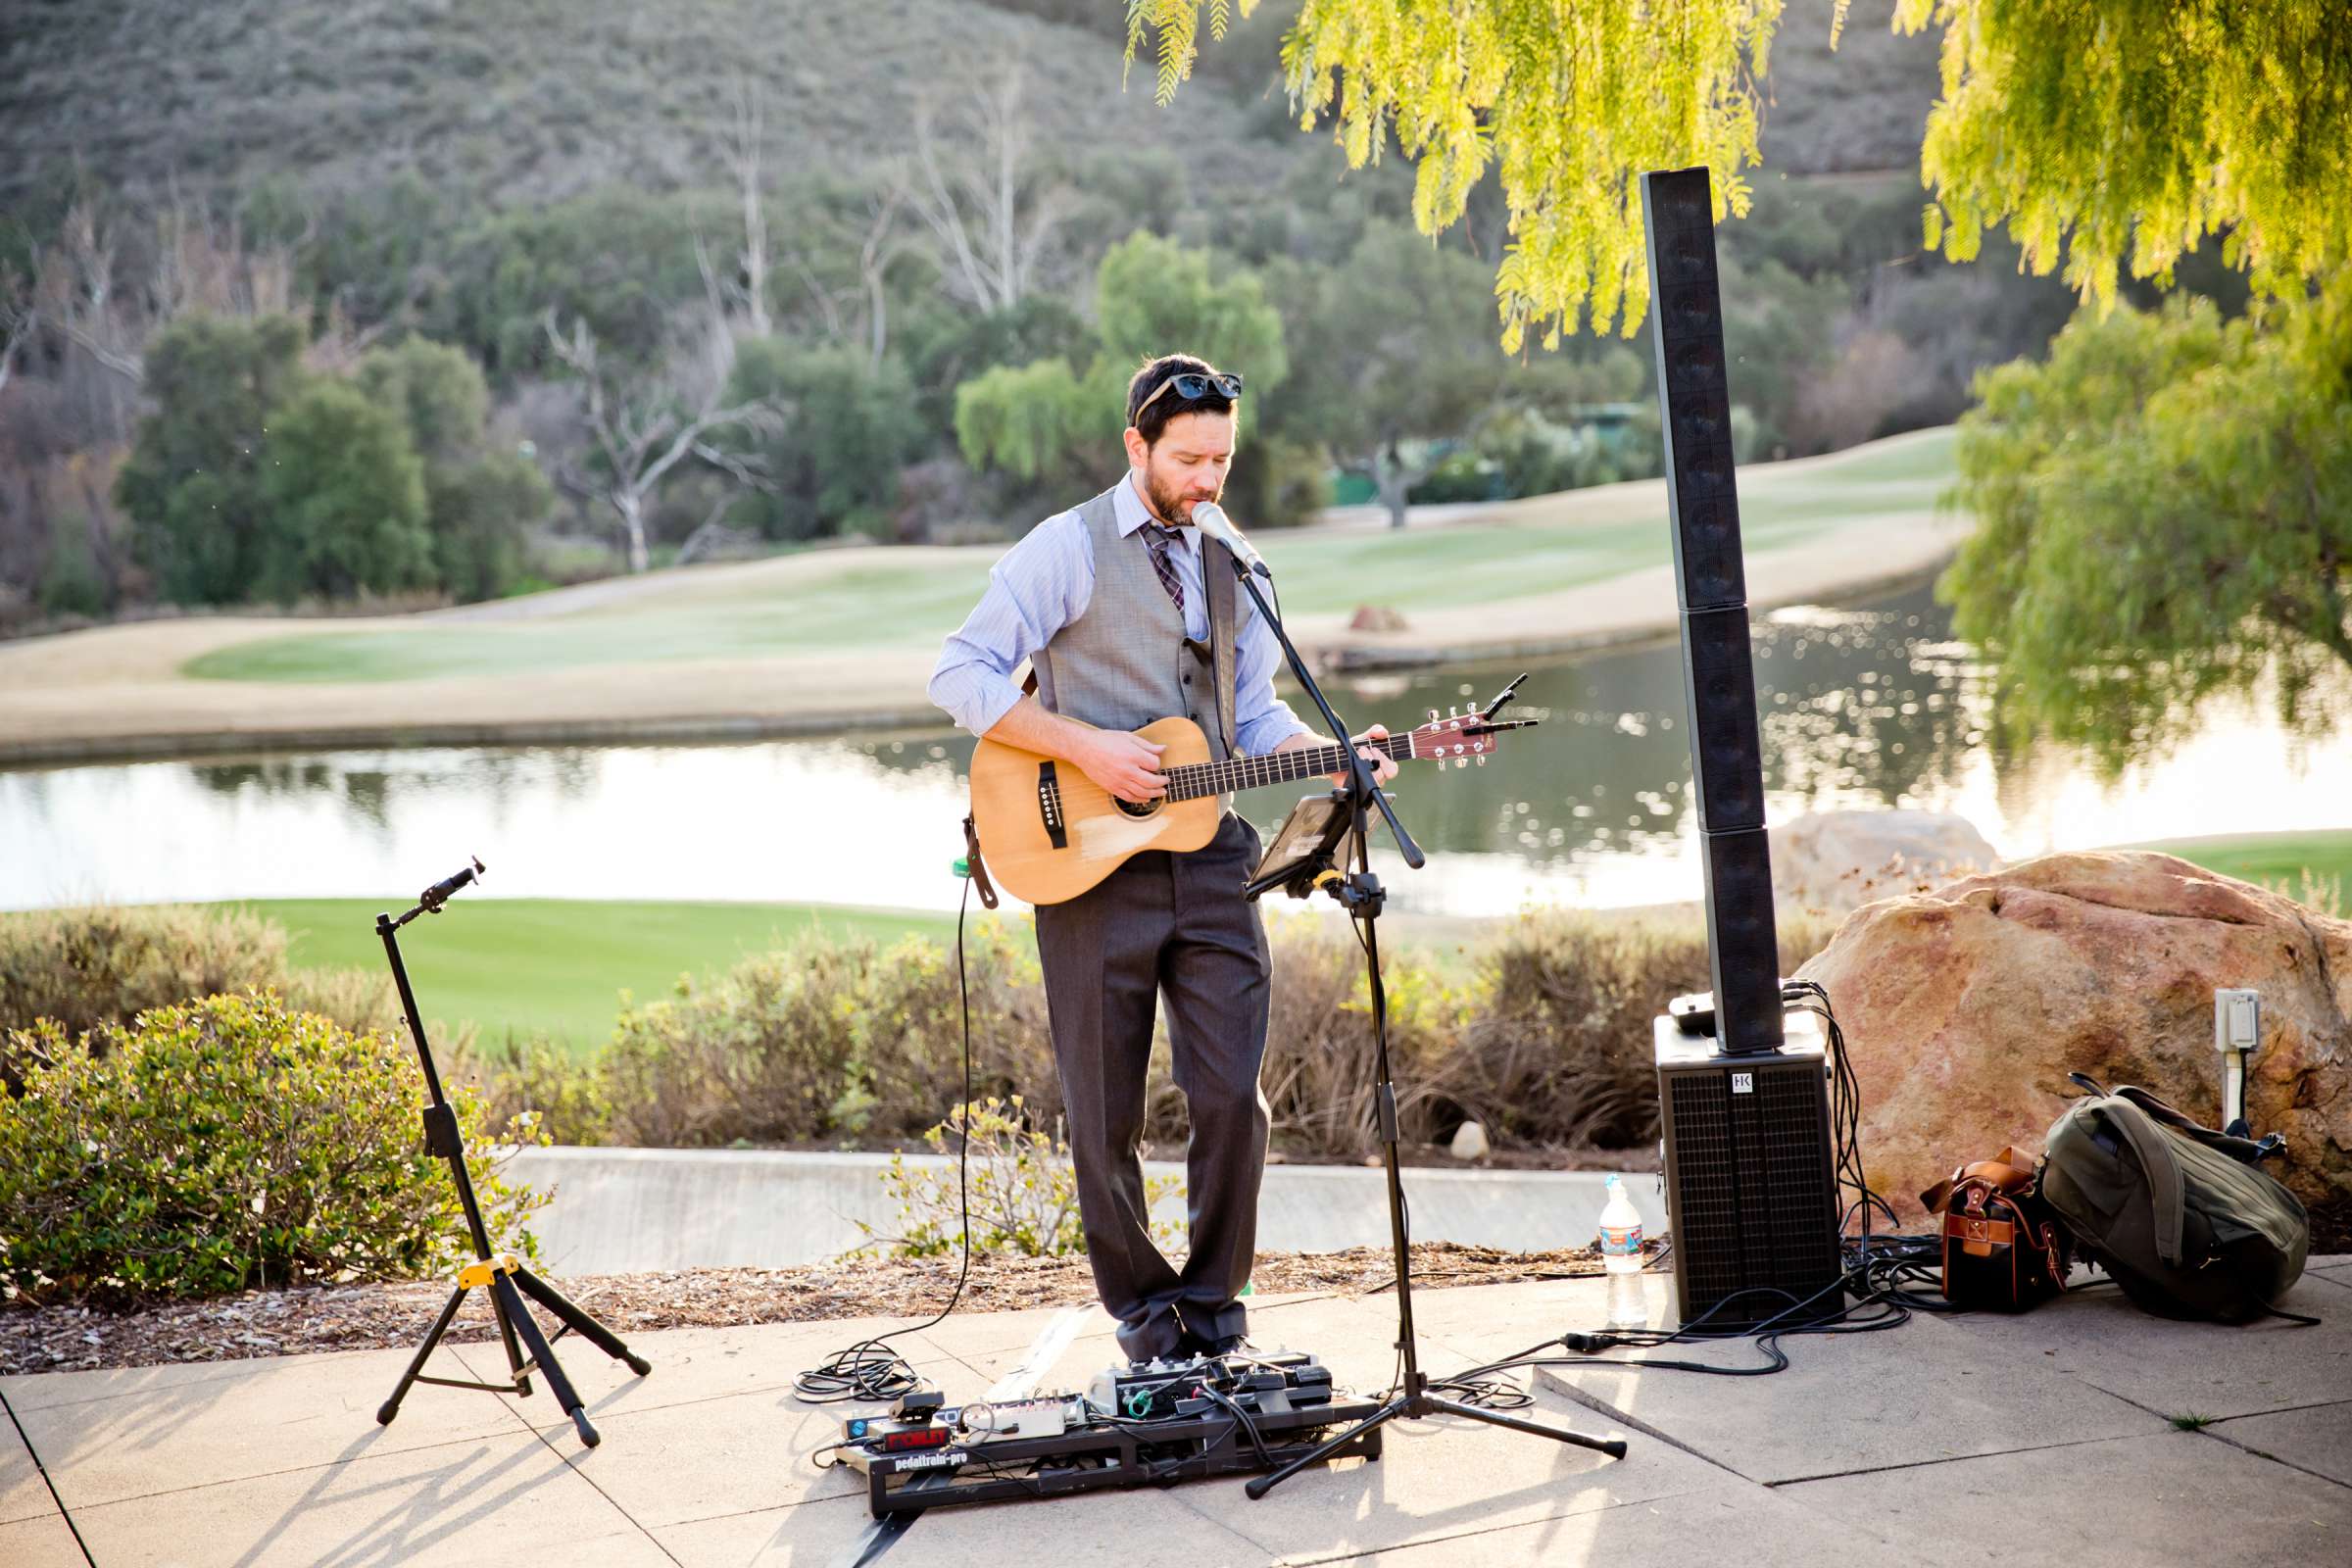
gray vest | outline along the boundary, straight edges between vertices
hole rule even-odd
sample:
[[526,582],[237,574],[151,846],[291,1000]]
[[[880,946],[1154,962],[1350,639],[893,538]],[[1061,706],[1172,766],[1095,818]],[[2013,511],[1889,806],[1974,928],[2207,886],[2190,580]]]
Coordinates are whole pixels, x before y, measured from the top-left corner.
[[1087,609],[1031,657],[1038,697],[1048,710],[1102,728],[1132,731],[1160,718],[1180,714],[1191,718],[1206,734],[1213,760],[1235,755],[1235,626],[1237,588],[1230,554],[1221,543],[1201,538],[1209,625],[1206,648],[1187,638],[1182,616],[1157,576],[1144,531],[1120,535],[1112,487],[1076,509],[1092,549],[1095,584]]

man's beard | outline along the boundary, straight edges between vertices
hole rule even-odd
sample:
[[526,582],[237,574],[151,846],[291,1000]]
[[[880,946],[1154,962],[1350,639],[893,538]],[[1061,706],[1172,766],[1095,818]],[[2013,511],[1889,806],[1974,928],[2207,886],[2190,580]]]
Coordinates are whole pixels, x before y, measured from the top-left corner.
[[[1147,498],[1154,514],[1172,524],[1189,524],[1189,518],[1183,509],[1187,501],[1194,499],[1180,490],[1165,489],[1148,471],[1145,476]],[[1215,500],[1216,495],[1199,499]]]

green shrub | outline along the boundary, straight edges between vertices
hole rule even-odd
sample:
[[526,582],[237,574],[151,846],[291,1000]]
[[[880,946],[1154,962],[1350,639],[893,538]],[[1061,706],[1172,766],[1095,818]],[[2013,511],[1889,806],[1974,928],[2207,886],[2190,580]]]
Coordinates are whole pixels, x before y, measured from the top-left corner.
[[524,1037],[510,1034],[495,1045],[481,1046],[468,1037],[449,1051],[447,1072],[453,1080],[470,1084],[481,1097],[489,1121],[496,1126],[524,1115],[535,1116],[538,1130],[553,1142],[567,1145],[599,1145],[612,1141],[612,1116],[607,1095],[607,1077],[599,1060],[580,1056],[539,1035]]
[[[74,1037],[109,1024],[127,1024],[143,1010],[209,995],[273,989],[296,1010],[319,1013],[354,1033],[375,1027],[405,1040],[405,1028],[387,973],[363,970],[296,970],[287,964],[287,935],[276,922],[237,909],[162,906],[90,906],[0,914],[0,1084],[13,1089],[19,1079],[9,1036],[46,1018]],[[460,1029],[454,1042],[463,1046],[470,1031]]]
[[240,911],[156,906],[93,906],[0,914],[0,1032],[29,1029],[37,1019],[52,1019],[70,1036],[112,1023],[126,1023],[140,1011],[199,996],[285,985],[287,974],[285,932],[273,922]]
[[[967,1177],[972,1252],[1046,1257],[1078,1254],[1086,1251],[1070,1152],[1057,1128],[1052,1135],[1037,1129],[1021,1096],[990,1099],[955,1106],[947,1120],[928,1129],[922,1138],[935,1153],[949,1153],[951,1139],[968,1152],[968,1171],[910,1167],[895,1154],[883,1178],[887,1192],[898,1201],[899,1233],[884,1237],[859,1221],[876,1253],[909,1257],[939,1256],[956,1252],[961,1245],[964,1190]],[[1148,1206],[1180,1190],[1181,1183],[1171,1178],[1147,1178],[1144,1190]],[[1162,1221],[1151,1226],[1154,1240],[1165,1249],[1180,1241],[1180,1226]]]
[[[913,1136],[961,1095],[961,1026],[953,955],[936,943],[913,937],[885,950],[865,940],[838,944],[814,936],[783,952],[750,958],[714,980],[682,979],[672,997],[623,1010],[605,1059],[605,1091],[612,1135],[624,1143],[665,1146],[807,1142],[842,1136]],[[971,990],[975,1085],[1033,1088],[1049,1115],[1059,1109],[1035,969],[994,922],[983,922],[967,940],[966,971]]]
[[[1377,1078],[1363,953],[1356,940],[1307,919],[1268,922],[1274,979],[1261,1090],[1269,1105],[1273,1140],[1287,1152],[1324,1158],[1355,1160],[1378,1150],[1374,1088]],[[1392,951],[1383,956],[1391,1063],[1396,1082],[1400,1139],[1427,1143],[1450,1133],[1461,1117],[1456,1104],[1474,1089],[1458,1045],[1461,1019],[1470,998],[1410,955]],[[1156,1116],[1150,1129],[1153,1137],[1171,1138],[1175,1131]],[[1172,1108],[1181,1109],[1181,1097],[1169,1096]]]
[[714,980],[680,979],[674,996],[642,1005],[623,1005],[604,1063],[613,1135],[626,1144],[667,1147],[704,1146],[737,1141],[795,1142],[821,1137],[833,1126],[834,1107],[848,1092],[857,1040],[850,1003],[866,949],[809,942],[789,951],[751,958]]
[[[264,994],[215,996],[143,1013],[133,1026],[108,1025],[79,1040],[50,1022],[12,1037],[24,1084],[0,1120],[0,1282],[19,1299],[189,1298],[267,1286],[417,1277],[470,1257],[458,1198],[441,1161],[424,1153],[416,1111],[421,1086],[405,1048],[379,1033],[353,1034]],[[478,1099],[461,1090],[454,1103],[493,1243],[536,1255],[524,1219],[544,1200],[498,1178]],[[507,1138],[540,1141],[529,1127],[509,1127]]]
[[[865,1103],[857,1107],[860,1131],[875,1138],[923,1135],[943,1105],[963,1101],[962,1019],[955,951],[934,942],[912,937],[872,955],[853,1004],[860,1030],[857,1057]],[[966,930],[964,973],[971,1024],[973,1095],[1018,1097],[1040,1122],[1051,1125],[1064,1114],[1035,948],[999,920],[981,920]]]

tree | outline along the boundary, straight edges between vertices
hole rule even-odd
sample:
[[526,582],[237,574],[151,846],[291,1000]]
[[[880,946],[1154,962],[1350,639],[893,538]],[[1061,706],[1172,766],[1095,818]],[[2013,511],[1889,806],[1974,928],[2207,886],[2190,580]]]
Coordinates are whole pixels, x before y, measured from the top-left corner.
[[318,377],[304,385],[273,413],[261,487],[264,524],[260,537],[256,594],[288,604],[310,593],[342,599],[361,592],[392,592],[426,587],[434,577],[423,470],[399,413],[370,401],[361,389],[345,381]]
[[155,409],[140,421],[131,455],[119,477],[116,496],[133,520],[133,552],[154,573],[161,598],[184,604],[238,603],[252,596],[261,567],[262,538],[268,507],[262,481],[273,409],[304,376],[299,363],[307,335],[300,320],[284,315],[239,319],[193,314],[172,322],[148,343],[143,358],[143,386]]
[[1980,408],[1963,418],[1958,452],[1962,494],[1981,521],[1941,584],[1961,635],[1987,646],[1998,663],[1999,712],[2012,740],[2041,732],[2087,748],[2112,772],[2181,738],[2208,700],[2271,691],[2289,728],[2323,729],[2335,717],[2352,655],[2344,586],[2352,562],[2352,276],[2341,276],[2310,302],[2279,303],[2226,324],[2207,301],[2174,301],[2155,314],[2121,308],[2103,321],[2087,310],[2054,341],[2046,363],[2017,362],[1979,376]]
[[[1416,226],[1432,235],[1455,221],[1490,168],[1499,175],[1511,235],[1494,281],[1505,352],[1517,353],[1530,328],[1550,348],[1589,318],[1596,333],[1619,321],[1630,336],[1645,312],[1647,288],[1636,179],[1641,171],[1704,164],[1711,172],[1718,216],[1746,213],[1750,194],[1740,171],[1758,162],[1759,85],[1782,0],[1580,0],[1580,4],[1463,4],[1458,0],[1303,0],[1281,52],[1293,106],[1309,131],[1329,113],[1350,168],[1378,160],[1391,133],[1417,169],[1412,207]],[[1201,0],[1129,0],[1129,64],[1150,32],[1157,40],[1157,99],[1171,102],[1197,56]],[[1209,0],[1210,32],[1223,36],[1229,0]],[[1257,0],[1239,0],[1245,18]]]
[[[1105,465],[1116,463],[1127,380],[1146,359],[1172,352],[1192,353],[1246,375],[1244,413],[1273,395],[1290,373],[1282,321],[1253,273],[1216,268],[1208,255],[1140,231],[1109,249],[1097,270],[1095,350],[1083,373],[1061,357],[994,368],[957,387],[955,417],[958,442],[968,464],[1008,473],[1042,490],[1060,490],[1098,478]],[[1233,472],[1243,475],[1247,460],[1237,455]]]
[[914,165],[902,175],[906,199],[930,230],[943,284],[956,297],[986,312],[1012,308],[1039,283],[1041,270],[1052,259],[1049,246],[1067,206],[1067,191],[1032,154],[1028,117],[1022,112],[1025,84],[1022,66],[1008,59],[989,69],[984,84],[956,95],[944,145],[928,106],[916,114]]
[[[891,273],[900,261],[921,248],[904,224],[907,194],[902,172],[878,186],[830,183],[803,194],[795,206],[797,242],[790,262],[801,282],[817,329],[832,341],[862,343],[871,366],[879,368],[891,343]],[[755,321],[752,336],[770,335]],[[958,307],[959,317],[968,317],[968,308]]]
[[895,499],[899,470],[916,455],[925,437],[916,416],[914,391],[902,367],[891,361],[874,368],[862,350],[845,345],[807,346],[776,338],[749,339],[740,347],[727,398],[736,403],[759,403],[785,413],[760,437],[729,443],[758,461],[766,483],[734,501],[733,518],[771,539],[805,539],[858,527],[879,534],[885,512]]
[[934,299],[927,308],[910,314],[899,342],[915,383],[926,429],[953,431],[956,388],[999,366],[1018,367],[1049,359],[1085,360],[1095,339],[1091,326],[1069,305],[1051,295],[1031,295],[1010,311],[980,314]]
[[523,535],[551,509],[554,493],[533,463],[512,450],[494,450],[487,427],[489,392],[479,368],[461,349],[413,336],[393,348],[370,351],[356,367],[355,381],[372,402],[399,415],[422,466],[436,577],[459,599],[467,601],[498,597],[520,573]]
[[2225,258],[2266,292],[2287,292],[2352,258],[2352,24],[2340,5],[2294,0],[2113,0],[2094,6],[2040,0],[1899,0],[1894,24],[1905,31],[1943,27],[1942,95],[1928,119],[1921,171],[1936,192],[1926,238],[1952,260],[1973,259],[1986,227],[2005,225],[2037,274],[2059,265],[2082,297],[2112,307],[2121,270],[2170,285],[2176,264],[2212,235],[2225,235]]
[[593,479],[573,472],[563,475],[573,490],[609,504],[618,520],[630,571],[641,572],[651,566],[646,509],[663,481],[688,456],[698,457],[749,482],[756,476],[742,462],[710,444],[712,438],[733,429],[773,429],[778,412],[760,400],[723,404],[735,359],[735,342],[713,286],[710,318],[674,356],[670,369],[662,375],[635,373],[606,364],[586,318],[575,318],[569,337],[563,333],[551,307],[543,324],[554,357],[572,370],[580,384],[584,416],[604,467]]
[[434,563],[441,584],[461,602],[495,598],[510,591],[523,574],[524,541],[529,525],[547,514],[555,500],[553,489],[535,463],[515,451],[485,448],[458,466],[443,468],[427,464],[425,478]]
[[1341,466],[1371,477],[1396,528],[1406,525],[1408,491],[1433,470],[1444,454],[1439,443],[1470,435],[1477,416],[1496,404],[1509,365],[1494,352],[1482,265],[1462,252],[1441,248],[1398,224],[1370,226],[1344,265],[1293,270],[1288,315],[1298,340],[1298,374],[1285,400],[1300,409]]
[[[2340,6],[2297,0],[1898,0],[1896,27],[1943,29],[1943,93],[1928,123],[1921,172],[1936,192],[1926,237],[1954,261],[1972,258],[1988,226],[2006,225],[2037,272],[2059,264],[2083,297],[2112,305],[2120,269],[2168,280],[2175,261],[2209,235],[2226,234],[2229,259],[2275,291],[2352,260],[2352,36]],[[1577,4],[1465,4],[1458,0],[1302,0],[1281,51],[1292,103],[1305,130],[1331,118],[1350,168],[1379,159],[1391,134],[1417,168],[1412,216],[1427,234],[1452,224],[1490,168],[1498,174],[1511,235],[1495,278],[1506,351],[1534,327],[1548,348],[1584,321],[1634,331],[1647,305],[1636,176],[1645,170],[1705,165],[1721,218],[1749,206],[1742,171],[1758,163],[1759,105],[1783,0],[1582,0]],[[1129,0],[1128,60],[1154,40],[1159,102],[1170,103],[1198,56],[1201,0]],[[1209,0],[1210,33],[1223,35],[1230,0]],[[1838,0],[1831,26],[1835,42],[1847,7]]]
[[1065,358],[1057,357],[1018,366],[998,366],[956,387],[955,418],[958,444],[966,462],[976,468],[1000,470],[1035,488],[1064,488],[1085,482],[1099,463],[1106,461],[1122,426],[1123,383],[1098,356],[1094,371],[1082,379]]

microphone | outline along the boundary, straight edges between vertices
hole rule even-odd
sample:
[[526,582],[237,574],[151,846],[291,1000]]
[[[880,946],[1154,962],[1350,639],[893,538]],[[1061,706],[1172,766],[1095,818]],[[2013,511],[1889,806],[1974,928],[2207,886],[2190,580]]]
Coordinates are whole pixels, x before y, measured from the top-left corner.
[[1204,501],[1195,504],[1190,519],[1204,537],[1222,542],[1246,567],[1270,581],[1272,574],[1260,556],[1216,503]]

